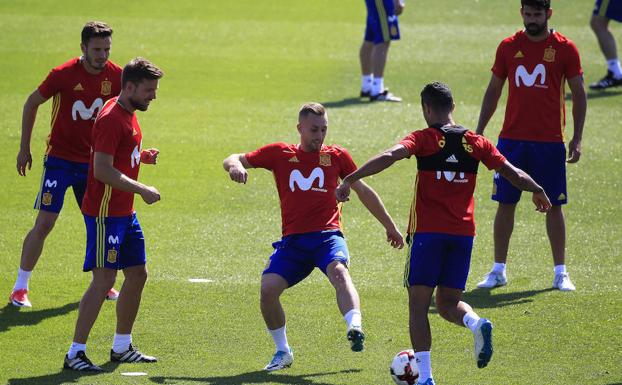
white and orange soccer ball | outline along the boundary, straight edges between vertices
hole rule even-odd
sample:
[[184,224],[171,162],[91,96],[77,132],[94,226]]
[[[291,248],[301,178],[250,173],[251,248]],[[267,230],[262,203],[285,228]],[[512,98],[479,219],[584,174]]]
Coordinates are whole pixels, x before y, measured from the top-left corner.
[[400,352],[395,355],[390,367],[390,373],[392,378],[397,385],[416,385],[419,375],[416,364],[413,349],[409,349]]

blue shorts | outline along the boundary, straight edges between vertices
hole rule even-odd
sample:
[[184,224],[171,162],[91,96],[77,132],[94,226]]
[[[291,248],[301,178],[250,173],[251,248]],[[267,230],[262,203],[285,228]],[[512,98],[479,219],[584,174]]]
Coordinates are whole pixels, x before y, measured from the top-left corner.
[[349,252],[344,237],[340,231],[335,230],[291,235],[284,237],[279,241],[272,244],[275,250],[270,257],[263,274],[273,273],[279,275],[285,279],[291,287],[304,279],[317,267],[325,274],[329,264],[334,261],[339,261],[347,267],[349,263]]
[[[521,141],[500,138],[497,145],[498,150],[505,156],[510,163],[526,172],[537,183],[542,186],[553,205],[562,205],[567,203],[566,174],[566,151],[564,143]],[[505,204],[516,204],[520,199],[522,191],[513,186],[509,181],[495,173],[493,181],[493,188],[492,199]]]
[[120,217],[106,217],[102,218],[84,215],[87,237],[86,253],[83,271],[90,271],[95,268],[106,268],[120,270],[128,267],[146,264],[146,256],[144,238],[142,230],[135,213],[130,216]]
[[367,12],[367,20],[364,40],[378,44],[392,40],[400,40],[400,34],[398,22],[398,18],[395,14],[393,0],[366,0]]
[[432,287],[440,286],[464,290],[469,272],[471,255],[474,237],[435,233],[415,233],[410,243],[409,254],[404,275],[406,287],[417,285]]
[[34,208],[37,209],[55,213],[60,213],[64,202],[65,193],[69,186],[72,186],[74,196],[80,208],[85,191],[87,182],[88,170],[88,163],[83,163],[73,162],[50,156],[45,156],[43,164],[43,172],[40,190],[37,196]]
[[593,13],[593,15],[601,16],[618,21],[618,22],[622,22],[622,1],[618,0],[596,0],[595,7]]

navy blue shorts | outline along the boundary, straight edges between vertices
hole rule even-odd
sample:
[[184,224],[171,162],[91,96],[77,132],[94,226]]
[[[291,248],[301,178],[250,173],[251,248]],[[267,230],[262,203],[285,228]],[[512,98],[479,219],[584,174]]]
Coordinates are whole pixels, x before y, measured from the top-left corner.
[[593,15],[601,16],[618,21],[618,22],[622,22],[622,1],[618,0],[596,0],[595,7],[593,13]]
[[[497,145],[498,150],[505,156],[510,163],[526,172],[537,183],[542,186],[553,205],[562,205],[567,203],[566,172],[566,151],[564,143],[546,142],[520,141],[500,138]],[[492,199],[505,204],[516,204],[520,199],[522,191],[513,186],[509,181],[495,173],[493,181],[493,188]]]
[[329,264],[334,261],[339,261],[347,267],[349,263],[349,252],[344,237],[340,231],[331,231],[315,232],[285,236],[279,241],[272,244],[275,250],[270,257],[263,274],[273,273],[279,275],[285,279],[291,287],[304,279],[317,267],[325,274]]
[[146,264],[146,257],[144,235],[135,213],[130,216],[120,217],[95,217],[84,215],[87,237],[86,253],[83,271],[90,271],[95,268],[106,268],[120,270],[128,267]]
[[432,287],[440,286],[464,290],[468,276],[474,236],[464,236],[436,233],[415,233],[410,242],[409,253],[404,276],[406,287],[417,285]]
[[76,200],[80,208],[85,191],[88,173],[88,163],[83,163],[73,162],[50,156],[45,156],[43,164],[43,172],[40,189],[33,208],[59,214],[63,206],[65,193],[69,186],[71,186]]
[[393,0],[366,0],[367,12],[367,20],[364,40],[378,44],[392,40],[400,40],[400,34],[397,15],[395,15]]

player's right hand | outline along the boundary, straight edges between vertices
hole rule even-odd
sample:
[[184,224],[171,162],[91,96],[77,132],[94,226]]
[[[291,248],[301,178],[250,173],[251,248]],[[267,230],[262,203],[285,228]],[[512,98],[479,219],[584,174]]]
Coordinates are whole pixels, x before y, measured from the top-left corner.
[[534,192],[532,198],[532,200],[536,207],[536,210],[540,212],[547,212],[551,209],[552,205],[549,199],[544,191],[540,192]]
[[159,191],[154,187],[152,186],[146,186],[140,193],[141,197],[145,203],[149,204],[153,204],[161,199]]
[[394,0],[394,12],[397,16],[401,15],[404,9],[405,5],[405,1],[403,0]]
[[341,202],[345,202],[349,200],[350,190],[350,184],[345,182],[341,184],[336,188],[335,193],[337,201]]
[[26,151],[20,150],[17,156],[17,165],[16,163],[17,170],[19,175],[24,176],[26,175],[26,165],[28,165],[28,170],[30,170],[32,166],[32,157],[30,151]]
[[248,174],[247,170],[242,166],[237,166],[235,165],[231,167],[230,166],[229,173],[231,180],[236,181],[234,182],[245,184],[247,180]]
[[393,228],[386,230],[387,240],[387,242],[389,242],[391,246],[398,249],[402,249],[404,245],[404,240],[402,235],[396,227],[393,227]]

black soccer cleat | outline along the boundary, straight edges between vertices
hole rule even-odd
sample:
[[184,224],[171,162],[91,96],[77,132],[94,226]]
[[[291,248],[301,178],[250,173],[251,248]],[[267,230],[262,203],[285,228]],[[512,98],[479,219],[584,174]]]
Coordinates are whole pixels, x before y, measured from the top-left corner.
[[112,362],[135,363],[154,363],[158,361],[156,357],[146,355],[137,350],[130,344],[129,348],[127,351],[120,353],[116,353],[112,349],[110,355],[110,359]]
[[593,90],[603,90],[614,87],[622,86],[622,78],[618,79],[614,78],[613,73],[614,72],[608,71],[606,76],[597,82],[590,84],[589,88]]
[[71,359],[68,358],[68,355],[65,356],[63,368],[78,371],[103,372],[103,369],[96,365],[95,365],[89,360],[84,351],[78,351],[75,358]]

